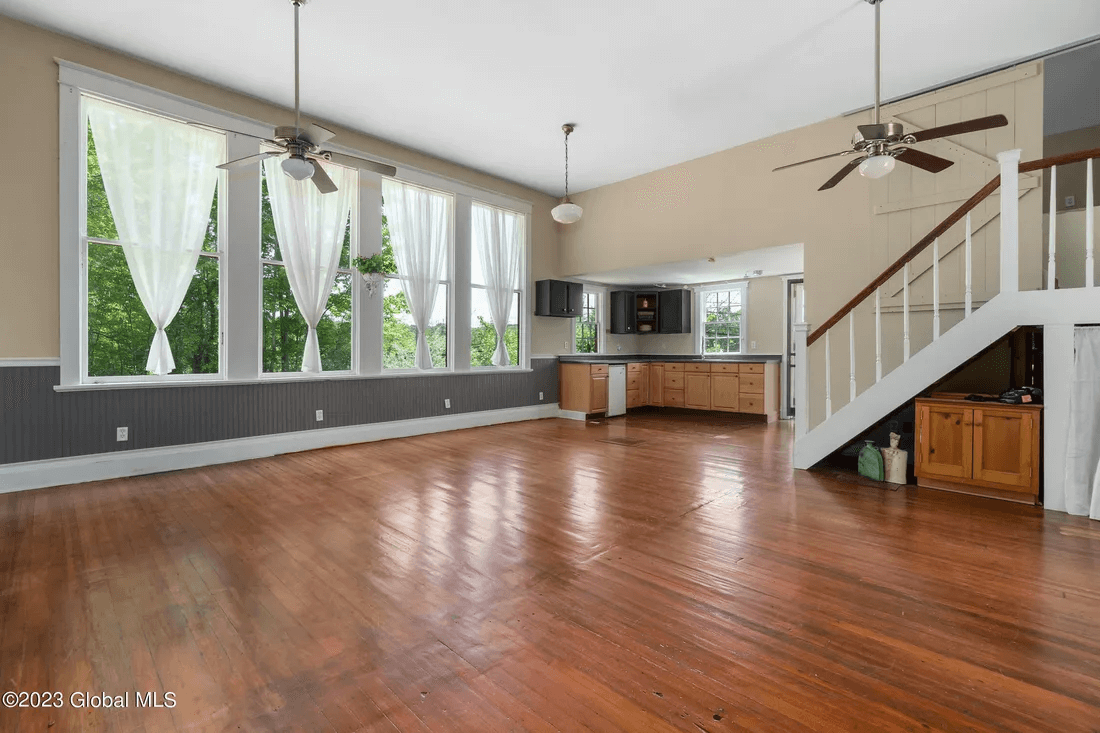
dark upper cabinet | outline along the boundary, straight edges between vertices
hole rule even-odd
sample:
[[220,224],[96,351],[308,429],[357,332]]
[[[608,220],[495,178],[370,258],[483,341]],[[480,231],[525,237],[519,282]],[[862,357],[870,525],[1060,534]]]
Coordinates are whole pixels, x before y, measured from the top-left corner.
[[691,316],[692,294],[690,290],[676,290],[662,291],[658,293],[658,332],[663,333],[691,333]]
[[610,331],[614,334],[634,334],[637,326],[634,293],[630,291],[612,291],[610,295],[610,306],[611,320]]
[[536,282],[535,305],[535,315],[540,316],[571,317],[581,317],[583,309],[583,284],[554,280],[541,280]]

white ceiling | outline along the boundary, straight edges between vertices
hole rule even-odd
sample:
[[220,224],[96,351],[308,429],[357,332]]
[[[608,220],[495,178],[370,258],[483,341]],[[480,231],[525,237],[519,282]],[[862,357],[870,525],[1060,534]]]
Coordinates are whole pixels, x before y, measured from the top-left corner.
[[[861,0],[491,0],[387,2],[312,0],[302,10],[303,109],[309,114],[560,196],[563,174],[561,123],[578,123],[571,141],[571,190],[579,191],[631,177],[865,106],[873,100],[873,8]],[[275,103],[292,107],[292,9],[287,0],[191,0],[172,2],[141,0],[0,0],[0,13],[92,41]],[[1100,4],[1095,0],[884,0],[883,11],[883,96],[898,96],[1099,34]]]
[[579,279],[592,282],[626,286],[641,285],[689,285],[745,279],[751,271],[761,270],[754,278],[803,272],[803,245],[799,243],[746,251],[715,257],[713,263],[707,259],[685,261],[582,275]]

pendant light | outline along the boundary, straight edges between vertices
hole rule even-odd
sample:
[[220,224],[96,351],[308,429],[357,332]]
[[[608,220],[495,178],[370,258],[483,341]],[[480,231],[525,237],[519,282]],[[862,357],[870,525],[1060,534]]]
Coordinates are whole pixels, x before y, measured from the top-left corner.
[[574,131],[574,126],[570,124],[566,124],[561,127],[565,135],[565,195],[560,204],[553,209],[551,213],[555,221],[564,224],[569,224],[574,223],[581,218],[583,211],[581,207],[571,202],[568,192],[568,135]]

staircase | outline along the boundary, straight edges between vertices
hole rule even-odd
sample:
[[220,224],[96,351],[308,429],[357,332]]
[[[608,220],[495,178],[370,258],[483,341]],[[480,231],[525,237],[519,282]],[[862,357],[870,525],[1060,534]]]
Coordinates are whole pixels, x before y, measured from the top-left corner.
[[[1000,174],[952,213],[814,332],[809,324],[796,324],[796,438],[793,460],[795,468],[808,469],[834,451],[846,445],[875,423],[1020,325],[1071,327],[1075,324],[1100,323],[1100,290],[1095,289],[1093,160],[1100,156],[1100,148],[1020,164],[1020,150],[999,153]],[[1084,288],[1058,289],[1056,192],[1057,167],[1087,161],[1086,227],[1084,253]],[[1033,273],[1044,267],[1042,262],[1019,262],[1019,174],[1047,169],[1051,170],[1051,208],[1045,289],[1021,292],[1019,288],[1021,265]],[[976,309],[972,301],[971,210],[1000,188],[1000,291]],[[941,318],[939,238],[965,220],[965,295],[962,320],[941,332]],[[932,250],[932,341],[911,354],[910,262],[930,246]],[[902,276],[902,364],[883,375],[882,290],[887,281],[900,272]],[[870,373],[871,363],[861,363],[855,345],[874,338],[874,382],[860,391],[856,373]],[[833,370],[849,371],[848,402],[833,413]],[[859,328],[856,308],[874,298],[874,336]],[[819,383],[824,399],[824,419],[811,426],[811,386]],[[837,359],[831,347],[832,335],[847,342],[847,359]],[[1048,449],[1060,442],[1047,440]]]

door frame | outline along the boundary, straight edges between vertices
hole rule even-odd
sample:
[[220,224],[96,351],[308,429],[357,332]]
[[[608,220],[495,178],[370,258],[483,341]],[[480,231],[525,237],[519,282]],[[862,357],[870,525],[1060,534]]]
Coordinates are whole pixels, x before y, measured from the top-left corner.
[[791,338],[793,327],[790,305],[794,284],[801,284],[803,288],[803,307],[805,307],[805,294],[804,275],[800,273],[783,277],[784,285],[784,303],[783,307],[784,319],[783,349],[780,368],[782,376],[780,385],[781,413],[785,419],[793,419],[795,415],[795,407],[791,404],[793,400],[793,392],[790,388],[791,384],[791,360],[794,355],[794,344]]

